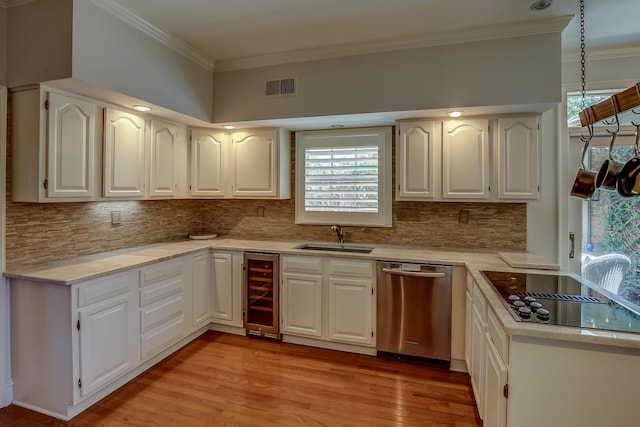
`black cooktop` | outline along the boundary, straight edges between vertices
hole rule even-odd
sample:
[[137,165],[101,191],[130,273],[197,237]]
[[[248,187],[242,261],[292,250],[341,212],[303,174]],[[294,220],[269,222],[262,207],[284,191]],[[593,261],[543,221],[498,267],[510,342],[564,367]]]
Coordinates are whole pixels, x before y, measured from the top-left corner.
[[549,324],[603,330],[640,333],[640,316],[636,307],[620,298],[603,290],[576,275],[568,274],[540,274],[488,271],[482,271],[482,273],[502,297],[503,302],[515,320],[540,324]]

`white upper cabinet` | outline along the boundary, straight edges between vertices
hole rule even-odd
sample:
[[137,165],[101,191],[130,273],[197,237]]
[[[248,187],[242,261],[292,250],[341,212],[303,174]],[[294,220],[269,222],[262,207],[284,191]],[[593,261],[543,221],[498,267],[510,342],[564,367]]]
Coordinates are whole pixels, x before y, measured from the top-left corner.
[[160,121],[156,120],[152,120],[150,129],[149,160],[149,197],[174,197],[178,193],[179,159],[179,151],[184,144],[184,130],[175,124]]
[[274,129],[259,129],[239,132],[234,132],[231,136],[231,160],[232,168],[231,193],[233,197],[248,198],[290,198],[290,191],[287,178],[288,174],[289,144],[284,132]]
[[398,124],[398,137],[396,141],[396,175],[397,179],[396,200],[432,200],[441,197],[441,134],[440,121],[420,121],[402,122]]
[[498,118],[497,148],[495,152],[497,168],[495,168],[499,199],[514,199],[519,200],[538,199],[539,185],[538,155],[540,147],[539,140],[539,133],[538,116],[517,117]]
[[105,108],[104,175],[104,197],[121,197],[140,198],[144,196],[145,146],[145,120],[140,116],[130,113],[120,111],[110,108]]
[[255,129],[230,133],[211,129],[193,129],[191,135],[191,170],[190,195],[195,198],[206,197],[268,199],[285,199],[290,197],[290,144],[287,132],[281,129]]
[[225,197],[225,174],[224,153],[228,136],[226,132],[212,129],[193,129],[191,132],[191,177],[190,194],[194,197]]
[[489,151],[489,121],[485,119],[474,119],[472,120],[453,120],[445,121],[443,127],[443,199],[489,199],[490,192]]
[[54,93],[49,93],[48,116],[48,174],[47,196],[52,198],[65,197],[94,197],[94,159],[95,153],[97,104]]
[[54,202],[95,200],[98,196],[98,180],[96,171],[99,159],[98,105],[90,100],[61,93],[49,91],[43,87],[24,90],[19,90],[12,93],[12,200],[23,202]]

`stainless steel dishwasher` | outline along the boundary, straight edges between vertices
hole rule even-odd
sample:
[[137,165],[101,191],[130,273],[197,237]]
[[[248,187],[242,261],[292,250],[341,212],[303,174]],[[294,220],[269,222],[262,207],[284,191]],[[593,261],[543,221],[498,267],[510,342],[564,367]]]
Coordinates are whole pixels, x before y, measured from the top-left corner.
[[449,361],[451,360],[451,266],[388,262],[377,262],[377,351]]

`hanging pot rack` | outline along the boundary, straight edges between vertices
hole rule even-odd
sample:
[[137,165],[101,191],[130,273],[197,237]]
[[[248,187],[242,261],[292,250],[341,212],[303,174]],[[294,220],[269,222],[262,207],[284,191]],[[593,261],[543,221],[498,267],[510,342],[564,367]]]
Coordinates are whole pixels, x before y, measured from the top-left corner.
[[579,113],[580,121],[583,127],[592,125],[597,122],[605,120],[620,113],[633,109],[640,106],[640,82],[635,85],[623,91],[617,93],[593,106],[586,108]]

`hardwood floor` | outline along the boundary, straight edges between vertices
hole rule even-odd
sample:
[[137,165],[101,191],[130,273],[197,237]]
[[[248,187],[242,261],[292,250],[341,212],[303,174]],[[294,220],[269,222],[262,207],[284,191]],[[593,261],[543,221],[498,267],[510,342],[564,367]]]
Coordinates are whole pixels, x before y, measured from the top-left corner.
[[474,427],[482,425],[476,410],[468,375],[449,371],[445,366],[419,361],[398,360],[394,358],[357,355],[218,333],[210,331],[68,422],[64,422],[14,406],[0,410],[0,426],[36,427],[41,426],[199,426],[214,425],[257,426],[397,426],[403,425]]

